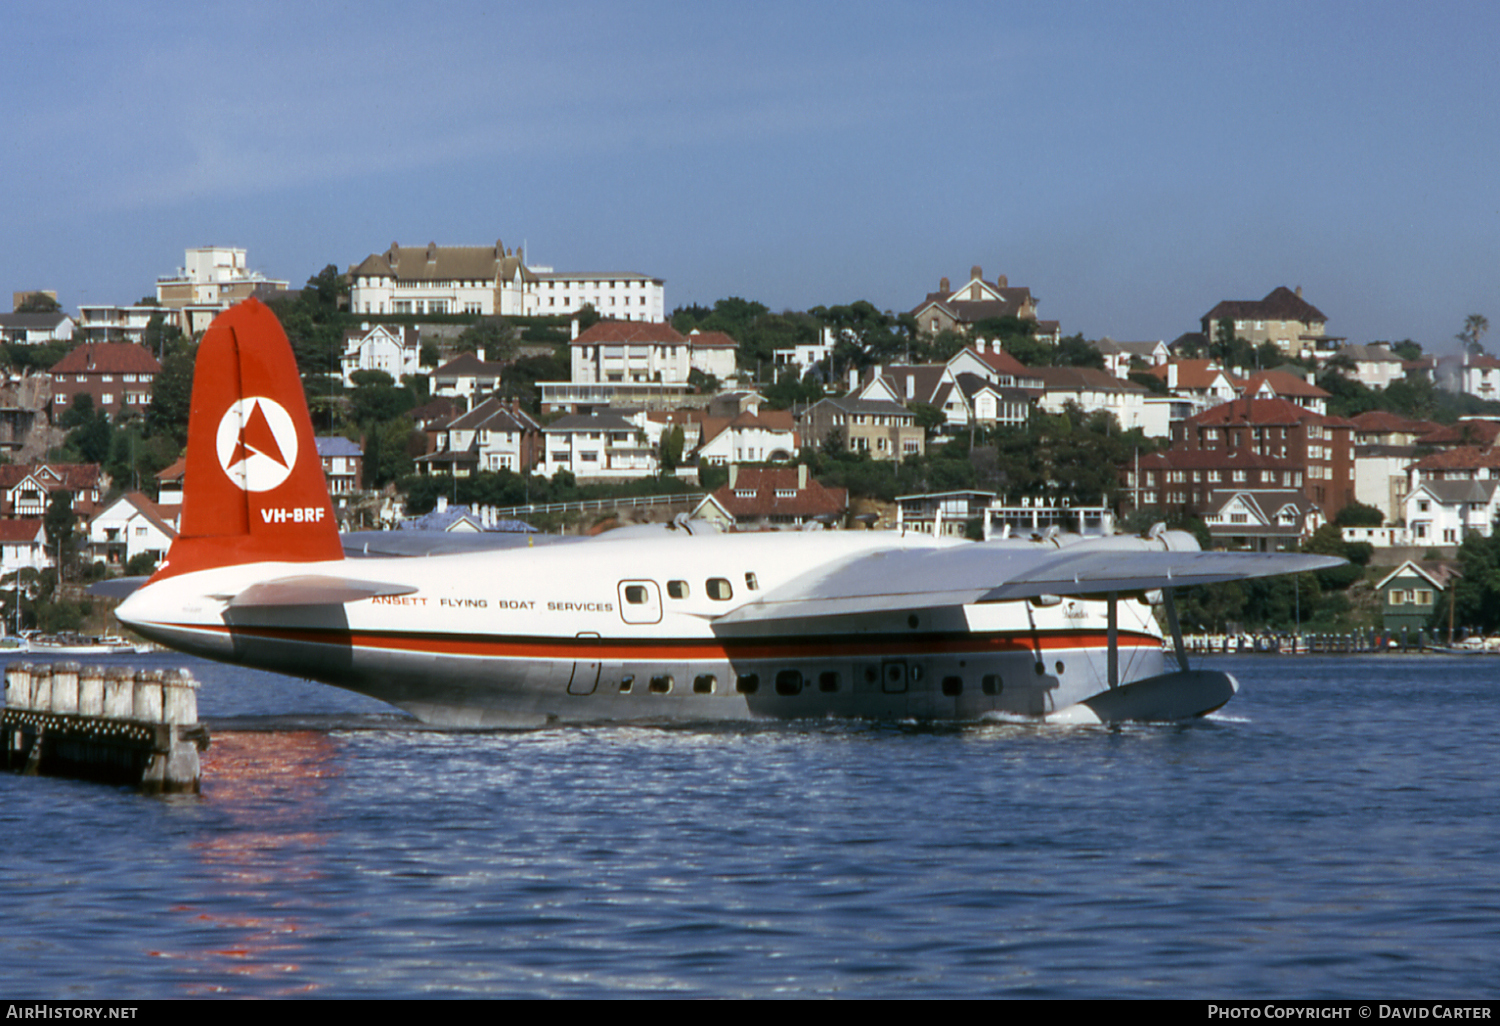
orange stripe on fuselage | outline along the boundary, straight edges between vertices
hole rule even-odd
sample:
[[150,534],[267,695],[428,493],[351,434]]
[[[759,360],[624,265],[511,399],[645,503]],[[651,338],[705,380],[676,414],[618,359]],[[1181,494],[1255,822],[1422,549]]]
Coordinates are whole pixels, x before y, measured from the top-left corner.
[[[180,624],[170,628],[257,638],[386,651],[399,651],[459,656],[549,660],[669,662],[810,658],[843,658],[926,655],[993,654],[1042,650],[1108,648],[1107,633],[1089,630],[1019,633],[887,636],[822,636],[722,639],[615,639],[508,637],[440,634],[382,633],[312,629]],[[1160,648],[1162,640],[1148,634],[1120,632],[1116,640],[1119,649]]]

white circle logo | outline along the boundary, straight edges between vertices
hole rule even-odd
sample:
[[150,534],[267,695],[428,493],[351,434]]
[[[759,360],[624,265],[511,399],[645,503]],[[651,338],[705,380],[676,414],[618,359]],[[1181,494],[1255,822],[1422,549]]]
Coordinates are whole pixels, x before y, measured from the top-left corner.
[[254,492],[268,491],[280,485],[290,474],[298,455],[297,431],[292,418],[280,404],[266,397],[255,396],[241,399],[230,406],[223,416],[218,427],[216,442],[218,460],[230,480],[241,489]]

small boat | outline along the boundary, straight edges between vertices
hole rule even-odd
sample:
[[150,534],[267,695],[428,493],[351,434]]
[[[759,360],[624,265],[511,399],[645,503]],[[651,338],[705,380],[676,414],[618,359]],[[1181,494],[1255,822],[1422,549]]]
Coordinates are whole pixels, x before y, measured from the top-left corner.
[[39,635],[30,637],[27,651],[39,655],[71,655],[130,654],[135,651],[135,645],[117,636],[98,637],[73,634]]

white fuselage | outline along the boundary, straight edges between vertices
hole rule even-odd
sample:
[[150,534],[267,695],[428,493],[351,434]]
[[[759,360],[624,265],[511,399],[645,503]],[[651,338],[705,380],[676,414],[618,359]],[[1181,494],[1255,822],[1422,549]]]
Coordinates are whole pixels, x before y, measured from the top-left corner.
[[[987,713],[1050,715],[1108,689],[1105,602],[1068,598],[1045,605],[1021,600],[782,621],[751,632],[729,633],[716,620],[791,581],[863,553],[896,548],[942,548],[973,543],[885,532],[824,532],[695,536],[666,530],[649,535],[447,556],[302,563],[253,563],[182,574],[145,586],[123,604],[116,615],[143,635],[180,650],[324,681],[377,697],[434,724],[520,726],[558,722],[711,720],[756,717],[855,716],[971,720]],[[230,601],[252,584],[315,574],[379,582],[409,591],[337,604],[235,606]],[[1118,606],[1119,683],[1155,676],[1162,670],[1161,636],[1147,605],[1124,600]]]

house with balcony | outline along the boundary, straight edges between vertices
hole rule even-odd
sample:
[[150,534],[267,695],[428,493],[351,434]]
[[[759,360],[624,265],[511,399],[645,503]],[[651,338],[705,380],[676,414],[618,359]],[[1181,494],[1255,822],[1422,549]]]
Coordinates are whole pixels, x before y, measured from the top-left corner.
[[1301,488],[1310,503],[1319,507],[1327,519],[1334,520],[1343,507],[1354,500],[1353,424],[1346,420],[1316,413],[1288,400],[1243,398],[1217,406],[1172,426],[1172,450],[1234,452],[1289,461],[1287,468],[1301,475]]
[[551,267],[526,265],[521,248],[507,249],[499,239],[493,246],[448,246],[404,247],[394,242],[385,253],[370,255],[349,270],[351,312],[358,314],[477,314],[485,316],[565,316],[579,313],[587,305],[605,317],[623,321],[661,321],[665,318],[664,280],[636,272],[559,272]]
[[343,505],[349,496],[360,490],[362,482],[363,451],[359,443],[340,436],[317,436],[315,442],[330,494],[338,505]]
[[1301,285],[1293,291],[1283,286],[1275,289],[1261,300],[1226,300],[1217,304],[1201,318],[1201,336],[1211,342],[1218,339],[1226,326],[1234,337],[1243,339],[1256,346],[1271,341],[1285,354],[1298,357],[1324,351],[1338,339],[1326,335],[1327,316],[1303,298]]
[[867,400],[848,396],[825,398],[807,409],[797,419],[800,437],[809,445],[823,445],[833,441],[844,450],[867,453],[874,459],[899,461],[911,455],[922,455],[925,451],[926,430],[916,423],[915,414],[903,406],[886,400]]
[[1482,478],[1446,480],[1426,479],[1417,484],[1405,498],[1404,504],[1408,543],[1414,546],[1458,546],[1471,534],[1490,537],[1496,515],[1500,513],[1500,478]]
[[579,480],[594,479],[616,479],[653,476],[659,471],[658,456],[644,429],[644,412],[637,412],[628,417],[618,412],[602,412],[586,415],[566,415],[543,428],[544,441],[543,460],[538,473],[550,478],[560,470],[567,470]]
[[97,513],[101,495],[101,473],[98,464],[39,463],[0,465],[0,518],[39,518],[44,517],[53,492],[66,491],[72,494],[72,508],[76,516],[85,520]]
[[149,553],[160,563],[176,535],[176,530],[167,513],[141,492],[130,492],[111,503],[91,518],[88,525],[88,547],[92,559],[103,562],[111,569],[121,571],[137,556]]
[[507,470],[521,474],[529,473],[543,458],[543,436],[541,426],[521,408],[516,400],[492,396],[469,411],[429,425],[428,434],[435,439],[435,450],[414,460],[419,473],[450,473],[463,477],[476,472]]

